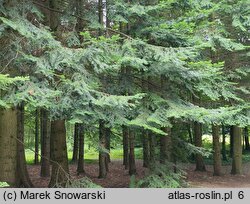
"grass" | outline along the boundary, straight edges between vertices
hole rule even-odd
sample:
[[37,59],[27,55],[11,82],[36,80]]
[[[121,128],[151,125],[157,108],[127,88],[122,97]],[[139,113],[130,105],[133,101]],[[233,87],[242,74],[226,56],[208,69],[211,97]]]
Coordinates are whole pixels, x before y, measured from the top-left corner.
[[5,182],[0,182],[0,188],[6,187],[10,186]]
[[[93,163],[97,161],[98,161],[98,156],[99,156],[98,152],[94,149],[89,149],[91,150],[86,150],[85,153],[84,158],[86,163]],[[110,153],[111,157],[111,159],[122,159],[123,157],[123,150],[121,149],[112,149]],[[29,164],[33,164],[34,162],[34,152],[28,149],[26,151],[26,162]],[[135,155],[136,159],[142,159],[142,148],[135,148]],[[71,151],[69,151],[68,154],[69,161],[71,161],[72,156],[73,152]]]

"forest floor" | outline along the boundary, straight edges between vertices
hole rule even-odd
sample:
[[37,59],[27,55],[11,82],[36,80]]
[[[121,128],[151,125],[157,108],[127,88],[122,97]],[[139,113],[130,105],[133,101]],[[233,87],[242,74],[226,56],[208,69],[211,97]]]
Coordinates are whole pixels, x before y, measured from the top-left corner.
[[[242,187],[250,187],[250,162],[243,164],[243,175],[231,175],[230,173],[231,169],[230,165],[223,166],[223,176],[213,176],[213,169],[212,165],[206,165],[207,171],[203,172],[194,171],[196,165],[192,164],[185,164],[187,163],[181,165],[184,170],[187,174],[187,181],[190,187],[195,187],[199,188],[203,187],[214,188],[225,188],[229,187],[233,188]],[[89,177],[93,182],[103,187],[114,188],[125,188],[129,187],[130,177],[127,170],[124,170],[124,166],[122,165],[122,161],[118,160],[114,160],[109,165],[109,172],[107,178],[103,179],[98,179],[98,163],[85,164],[85,170],[86,174],[77,175],[76,170],[76,164],[70,164],[70,173],[73,179],[77,179],[81,178],[85,176]],[[36,187],[47,187],[49,182],[49,178],[40,178],[40,165],[29,165],[28,168],[31,179],[35,186]],[[136,164],[137,170],[136,180],[143,178],[147,174],[147,169],[142,167],[142,160],[137,160]]]
[[250,186],[250,162],[243,164],[243,175],[233,175],[229,172],[231,172],[231,165],[226,165],[222,167],[222,175],[220,176],[213,176],[213,166],[211,165],[206,165],[206,172],[202,172],[194,171],[196,165],[192,164],[183,164],[183,168],[186,173],[187,181],[190,187],[205,188],[249,188]]

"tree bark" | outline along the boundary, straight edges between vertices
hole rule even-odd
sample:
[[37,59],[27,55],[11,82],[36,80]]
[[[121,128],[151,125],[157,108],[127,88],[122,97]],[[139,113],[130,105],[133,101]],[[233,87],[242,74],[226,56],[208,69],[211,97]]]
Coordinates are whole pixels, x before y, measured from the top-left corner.
[[189,138],[189,142],[192,144],[193,144],[193,140],[192,129],[190,124],[187,124],[187,129]]
[[249,137],[248,128],[249,127],[245,127],[244,129],[244,133],[245,145],[245,149],[246,151],[250,151]]
[[72,162],[76,162],[78,158],[78,154],[79,142],[79,125],[77,122],[74,126],[74,140],[73,149]]
[[[51,12],[50,10],[48,14],[49,18],[49,25],[52,30],[53,31],[57,31],[58,27],[60,24],[60,14],[57,12],[51,10]],[[54,0],[49,0],[48,3],[49,7],[52,9],[58,9],[58,7],[61,2]]]
[[221,153],[220,142],[220,138],[219,129],[220,129],[218,125],[212,125],[212,129],[213,143],[213,162],[214,172],[214,176],[220,176],[221,174]]
[[69,178],[69,174],[68,159],[66,141],[66,135],[65,120],[56,120],[51,122],[51,151],[51,155],[53,160],[52,163],[52,172],[51,179],[49,185],[49,187],[64,187]]
[[155,139],[155,135],[153,133],[149,131],[149,145],[150,151],[149,149],[150,155],[150,166],[154,166],[155,162],[155,148],[156,144]]
[[33,185],[28,174],[26,163],[25,153],[24,144],[24,105],[22,102],[19,106],[18,104],[17,113],[17,137],[18,141],[17,146],[17,170],[18,178],[16,181],[16,186],[21,187],[29,188],[33,187]]
[[105,152],[106,150],[106,142],[105,129],[104,122],[105,121],[101,120],[99,122],[99,149],[100,147],[99,154],[99,178],[106,178],[107,174],[107,163],[106,165],[107,159],[107,153]]
[[[98,20],[101,26],[103,26],[103,1],[102,0],[98,0]],[[101,36],[103,33],[101,28],[99,28],[98,35],[99,36]]]
[[129,129],[129,175],[133,175],[136,174],[135,156],[134,147],[134,142],[135,138],[133,130]]
[[85,135],[84,130],[84,126],[83,124],[79,124],[79,154],[78,159],[79,157],[78,162],[77,173],[80,174],[85,172],[84,169],[84,133]]
[[41,177],[49,177],[50,175],[50,122],[48,116],[48,111],[44,109],[41,109],[41,132],[40,130],[41,134],[41,171],[40,173]]
[[[77,32],[81,32],[84,28],[84,23],[82,17],[83,19],[84,12],[83,14],[84,10],[84,1],[86,0],[75,0],[76,2],[76,8],[75,8],[77,12],[77,16],[81,17],[79,18],[77,18],[77,23],[76,28]],[[81,36],[80,37],[81,39]]]
[[123,164],[125,167],[125,169],[128,169],[129,167],[129,132],[128,127],[124,126],[122,127],[123,139]]
[[34,164],[38,164],[39,162],[39,110],[36,110],[35,113],[35,151],[34,160]]
[[8,182],[11,186],[15,186],[17,182],[17,173],[16,175],[17,169],[17,139],[16,141],[17,133],[17,113],[16,109],[12,108],[14,109],[0,109],[0,173],[0,181],[4,182]]
[[232,159],[233,156],[234,147],[233,149],[234,146],[234,141],[233,130],[233,126],[230,126],[230,156]]
[[144,129],[143,134],[143,139],[142,137],[143,143],[143,167],[144,167],[148,168],[149,166],[150,155],[149,150],[149,140],[148,131],[145,131]]
[[226,136],[225,127],[223,123],[222,125],[222,159],[225,161],[227,161],[226,146]]
[[232,168],[231,173],[235,175],[236,174],[242,174],[242,132],[240,127],[234,126],[232,127],[233,141],[233,157]]
[[[194,122],[194,142],[196,147],[202,147],[202,125],[200,123],[196,122]],[[205,165],[204,162],[202,155],[197,153],[195,156],[196,164],[196,169],[194,170],[199,171],[206,171]]]
[[169,135],[165,136],[160,136],[160,163],[164,163],[163,164],[167,162],[167,161],[170,162],[172,161],[172,147],[171,132],[171,128],[164,128],[164,132],[165,132]]
[[[106,143],[106,149],[108,150],[107,157],[107,163],[110,163],[111,161],[110,155],[110,151],[111,147],[110,148],[111,142],[111,137],[110,139],[111,135],[111,129],[108,127],[105,128]],[[108,164],[107,167],[108,169]]]

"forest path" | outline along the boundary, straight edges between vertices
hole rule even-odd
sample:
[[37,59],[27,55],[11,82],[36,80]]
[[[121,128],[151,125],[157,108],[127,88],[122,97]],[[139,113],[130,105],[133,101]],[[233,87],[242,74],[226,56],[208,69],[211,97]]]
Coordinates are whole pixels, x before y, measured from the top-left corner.
[[[184,163],[186,164],[182,164],[182,168],[187,172],[187,180],[189,187],[206,188],[225,188],[250,187],[250,163],[244,164],[243,171],[244,175],[231,175],[230,173],[231,169],[230,165],[222,167],[223,176],[213,176],[213,165],[206,165],[207,171],[205,172],[200,172],[194,171],[196,165],[192,164],[188,164]],[[114,188],[124,188],[129,187],[130,177],[128,173],[128,170],[124,170],[124,166],[122,165],[122,161],[118,160],[114,160],[109,165],[109,172],[107,178],[103,179],[98,179],[98,163],[93,163],[85,165],[86,176],[90,178],[93,182],[103,187]],[[29,165],[28,168],[30,176],[35,187],[47,187],[49,182],[49,178],[40,178],[40,165]],[[136,179],[140,179],[144,177],[148,169],[142,167],[142,160],[137,160],[136,164],[137,168],[137,172]],[[70,163],[70,172],[71,176],[75,179],[83,177],[84,175],[78,176],[76,172],[76,165]]]

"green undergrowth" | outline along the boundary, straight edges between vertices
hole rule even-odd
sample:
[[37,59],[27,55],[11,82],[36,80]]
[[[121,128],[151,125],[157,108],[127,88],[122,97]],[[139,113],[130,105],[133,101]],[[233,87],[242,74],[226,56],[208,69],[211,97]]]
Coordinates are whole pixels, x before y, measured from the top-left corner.
[[[98,161],[98,156],[99,156],[97,151],[93,149],[87,149],[85,152],[84,158],[85,163],[94,163]],[[121,160],[123,157],[123,150],[121,149],[112,149],[111,152],[111,159],[116,160]],[[34,162],[34,152],[28,149],[26,149],[26,160],[27,164],[33,164]],[[142,148],[135,148],[135,153],[136,159],[142,159]],[[71,152],[73,151],[69,152],[68,153],[69,162],[71,162],[72,155],[73,153]]]
[[101,188],[103,187],[95,183],[90,179],[87,177],[83,177],[83,178],[72,180],[66,184],[66,188]]
[[135,176],[131,176],[130,179],[130,183],[129,187],[132,188],[174,188],[187,187],[187,183],[185,181],[185,177],[186,173],[180,169],[179,168],[173,169],[173,164],[171,163],[167,163],[169,164],[158,164],[154,166],[152,166],[150,170],[144,178],[137,181]]
[[5,182],[0,182],[0,188],[6,187],[10,186]]

